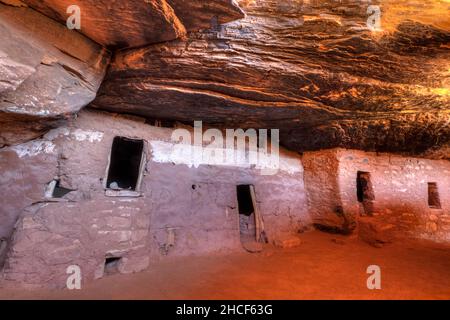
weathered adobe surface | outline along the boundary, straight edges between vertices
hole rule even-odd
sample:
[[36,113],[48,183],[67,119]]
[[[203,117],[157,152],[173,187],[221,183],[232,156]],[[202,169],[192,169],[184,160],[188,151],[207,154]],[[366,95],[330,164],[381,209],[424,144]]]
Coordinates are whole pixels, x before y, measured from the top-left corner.
[[245,15],[236,4],[231,0],[186,1],[182,0],[136,0],[132,1],[126,0],[117,1],[103,0],[22,0],[22,2],[50,17],[65,24],[68,17],[67,8],[72,5],[78,5],[81,10],[81,32],[90,38],[107,47],[134,47],[172,40],[185,36],[186,32],[209,26],[212,18],[217,17],[218,21],[224,23],[241,18]]
[[442,147],[450,140],[450,81],[449,76],[450,56],[449,49],[450,33],[449,4],[444,1],[381,1],[383,31],[371,32],[366,25],[368,4],[360,1],[311,1],[307,2],[261,0],[238,2],[248,16],[219,28],[190,34],[188,41],[178,41],[118,52],[96,99],[92,105],[98,108],[150,117],[185,121],[200,120],[219,126],[258,127],[281,128],[281,142],[290,149],[300,151],[337,147],[346,147],[368,150],[402,152],[449,158],[448,149]]
[[0,4],[0,147],[25,141],[38,137],[53,127],[75,114],[94,99],[97,91],[104,76],[109,60],[109,52],[91,40],[78,33],[69,30],[62,25],[28,8],[16,8]]
[[[214,16],[218,22],[225,22],[243,17],[243,13],[232,0],[197,1],[191,2],[174,0],[169,3],[164,0],[150,1],[117,1],[113,2],[84,0],[76,1],[54,0],[38,1],[0,0],[0,147],[11,145],[37,138],[52,128],[63,125],[67,119],[73,116],[94,99],[109,63],[110,54],[106,48],[119,48],[172,40],[184,36],[187,30],[195,30],[206,27]],[[67,8],[75,4],[81,7],[81,33],[66,28]]]
[[[118,272],[127,273],[145,269],[149,262],[171,257],[243,250],[239,237],[239,220],[236,184],[254,184],[258,207],[264,219],[264,228],[268,241],[281,244],[297,240],[298,233],[311,225],[307,207],[302,165],[298,154],[280,150],[280,171],[274,175],[261,175],[261,171],[249,165],[213,165],[206,158],[198,168],[194,167],[189,158],[177,157],[172,139],[173,129],[150,127],[141,119],[90,111],[82,111],[77,119],[65,126],[51,131],[41,139],[0,150],[0,187],[9,187],[9,197],[0,197],[0,238],[8,241],[10,248],[4,275],[11,285],[49,285],[64,288],[67,278],[66,269],[68,265],[77,264],[83,269],[83,279],[88,280],[103,276],[105,257],[122,257]],[[139,197],[110,197],[105,194],[103,183],[113,140],[116,135],[146,140],[146,162]],[[74,190],[61,199],[50,199],[45,197],[46,184],[54,178],[59,178],[62,186]]]
[[[379,245],[406,237],[427,239],[439,242],[450,242],[450,181],[448,177],[450,173],[450,163],[445,160],[433,160],[400,156],[388,154],[341,149],[333,149],[305,153],[301,159],[305,169],[304,176],[309,205],[309,212],[316,226],[324,230],[347,234],[356,231],[362,239],[375,245]],[[358,201],[356,181],[359,172],[365,172],[370,174],[370,183],[373,194],[370,213],[365,209],[363,204]],[[430,206],[428,200],[428,186],[430,182],[436,183],[439,195],[440,203],[439,207]]]

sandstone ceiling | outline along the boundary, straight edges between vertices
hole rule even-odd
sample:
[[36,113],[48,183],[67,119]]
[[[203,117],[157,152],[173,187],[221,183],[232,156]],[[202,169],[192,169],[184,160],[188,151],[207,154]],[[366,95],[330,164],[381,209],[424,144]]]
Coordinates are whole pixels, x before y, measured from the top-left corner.
[[[133,1],[73,0],[0,0],[13,5],[25,4],[31,7],[19,9],[42,13],[42,19],[53,19],[47,24],[56,30],[55,21],[61,26],[67,16],[65,10],[69,4],[77,4],[81,7],[83,26],[80,33],[66,30],[60,33],[75,35],[90,43],[90,52],[96,59],[78,59],[79,66],[62,67],[69,73],[64,78],[92,84],[80,70],[91,70],[95,76],[105,71],[105,63],[91,63],[108,60],[107,47],[113,52],[113,58],[96,98],[90,107],[153,118],[175,120],[191,123],[196,119],[220,127],[280,128],[282,144],[298,152],[338,146],[368,150],[402,152],[450,159],[450,0],[387,0],[373,1],[351,0],[253,0],[227,1],[137,0]],[[30,99],[29,88],[21,89],[34,72],[27,68],[16,68],[9,75],[18,79],[0,81],[0,101],[7,101],[17,108],[27,106],[26,99]],[[0,76],[3,56],[30,67],[46,65],[33,54],[8,52],[2,41],[0,45]],[[381,30],[372,31],[366,26],[368,5],[379,5],[381,9]],[[49,109],[58,114],[74,114],[79,107],[62,110],[57,108],[71,99],[65,98]],[[58,50],[70,58],[77,49],[68,47]],[[38,48],[48,56],[54,46],[46,47],[42,43]],[[41,78],[40,84],[52,83],[51,77]],[[5,144],[15,142],[0,132]],[[9,27],[11,44],[16,31]],[[16,99],[4,99],[5,91]],[[33,127],[36,134],[45,129]],[[9,112],[10,118],[17,116],[16,112]],[[91,85],[91,93],[96,91],[95,85]],[[0,39],[7,38],[2,31]],[[30,94],[34,99],[45,100]],[[20,10],[12,7],[7,10]]]
[[82,25],[81,32],[98,43],[108,47],[120,48],[142,46],[147,44],[173,40],[185,36],[187,31],[191,31],[206,27],[214,16],[222,23],[238,19],[244,16],[241,10],[230,0],[187,1],[183,0],[144,0],[122,1],[100,0],[20,0],[24,3],[51,18],[66,24],[67,16],[67,8],[73,4],[80,7]]
[[64,119],[76,113],[94,99],[105,73],[109,60],[109,53],[99,45],[78,33],[71,32],[62,25],[28,8],[16,8],[0,4],[0,147],[6,144],[14,144],[38,137]]
[[[190,1],[174,0],[138,0],[134,1],[72,0],[0,0],[0,146],[15,144],[38,137],[53,127],[72,117],[82,108],[89,104],[95,97],[109,62],[110,53],[117,49],[147,45],[152,43],[185,38],[186,32],[207,27],[214,16],[219,24],[244,17],[242,10],[231,0]],[[80,32],[66,28],[67,8],[72,5],[80,6],[82,26]]]

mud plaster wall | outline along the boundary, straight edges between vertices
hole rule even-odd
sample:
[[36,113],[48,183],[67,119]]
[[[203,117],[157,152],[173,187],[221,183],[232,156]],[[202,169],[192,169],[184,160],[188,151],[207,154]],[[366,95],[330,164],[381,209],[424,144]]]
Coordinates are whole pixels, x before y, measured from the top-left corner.
[[[339,162],[338,180],[340,197],[346,214],[358,216],[362,207],[357,199],[356,188],[356,179],[358,171],[370,172],[375,199],[374,203],[374,211],[379,221],[394,226],[402,234],[417,238],[425,238],[436,241],[450,242],[450,161],[431,160],[403,157],[385,154],[368,153],[350,150],[338,149],[335,154]],[[440,196],[441,210],[428,207],[428,181],[437,183]]]
[[347,215],[342,212],[342,203],[339,194],[339,187],[337,179],[337,173],[339,165],[336,155],[336,149],[304,153],[302,160],[305,171],[304,175],[310,214],[315,226],[329,231],[347,233],[355,226],[351,223],[354,219],[351,215]]
[[[84,110],[70,127],[53,130],[45,136],[43,141],[50,147],[31,154],[18,153],[16,149],[5,149],[0,152],[0,157],[14,157],[16,171],[39,160],[51,159],[46,167],[37,169],[47,173],[36,180],[28,180],[35,174],[33,166],[24,170],[22,178],[32,183],[31,192],[9,181],[13,192],[26,198],[21,205],[9,208],[15,217],[20,215],[4,269],[4,278],[8,284],[18,283],[22,285],[63,287],[67,278],[66,269],[69,264],[81,265],[84,278],[88,280],[103,276],[105,257],[121,257],[119,271],[125,273],[143,270],[152,262],[165,257],[235,250],[242,250],[239,237],[236,184],[254,184],[259,207],[264,217],[265,228],[269,241],[295,236],[297,232],[310,224],[303,181],[303,170],[299,157],[288,153],[281,156],[289,162],[286,169],[273,176],[262,176],[257,169],[205,165],[195,168],[188,165],[153,160],[153,155],[160,144],[169,142],[172,130],[148,126],[137,119],[128,119]],[[142,196],[137,198],[105,197],[103,182],[112,142],[115,135],[147,140],[147,163],[141,189]],[[60,178],[62,186],[74,190],[62,201],[51,202],[43,198],[45,186],[55,175]],[[10,163],[3,170],[9,172]],[[35,203],[38,199],[44,203]]]

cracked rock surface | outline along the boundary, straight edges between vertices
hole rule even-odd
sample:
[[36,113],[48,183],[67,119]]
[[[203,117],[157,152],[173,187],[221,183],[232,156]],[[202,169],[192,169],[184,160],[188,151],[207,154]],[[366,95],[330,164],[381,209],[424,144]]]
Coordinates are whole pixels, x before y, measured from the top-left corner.
[[0,142],[0,146],[12,144],[38,137],[43,133],[63,120],[75,114],[95,98],[109,61],[109,52],[89,39],[75,32],[68,30],[62,25],[28,8],[17,8],[0,4]]
[[200,120],[217,126],[269,128],[281,128],[281,143],[291,149],[301,151],[338,147],[416,154],[428,154],[446,144],[450,138],[450,91],[449,66],[450,16],[448,1],[378,1],[382,11],[381,30],[374,32],[367,27],[368,3],[356,1],[289,1],[258,0],[238,2],[247,14],[246,18],[204,31],[190,33],[187,41],[181,40],[122,51],[117,54],[92,107],[123,113],[131,113],[153,118],[169,119],[190,122]]

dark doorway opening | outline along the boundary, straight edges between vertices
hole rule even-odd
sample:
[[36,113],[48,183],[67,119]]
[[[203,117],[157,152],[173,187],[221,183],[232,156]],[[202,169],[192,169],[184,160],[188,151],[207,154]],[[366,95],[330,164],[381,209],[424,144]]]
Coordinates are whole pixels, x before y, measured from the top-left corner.
[[251,190],[252,186],[248,185],[237,185],[237,197],[238,203],[239,219],[240,237],[243,244],[247,243],[251,243],[256,241],[256,221],[255,210],[252,197]]
[[61,186],[61,181],[56,179],[51,181],[47,184],[45,191],[45,197],[50,199],[63,198],[68,194],[73,191],[75,191],[75,190],[67,188]]
[[357,182],[356,180],[357,188],[357,200],[363,204],[365,214],[372,215],[373,213],[373,202],[375,198],[372,185],[370,173],[366,172],[358,171],[357,174]]
[[430,208],[440,209],[441,208],[440,197],[438,189],[437,183],[433,182],[429,183],[428,184],[428,204]]
[[143,140],[136,140],[123,137],[115,137],[112,146],[106,187],[110,189],[115,190],[136,190],[139,180],[141,172],[141,165],[143,154],[144,144]]

